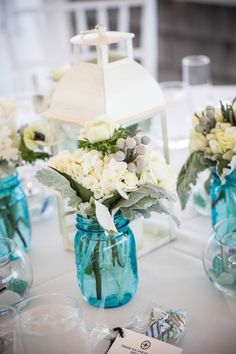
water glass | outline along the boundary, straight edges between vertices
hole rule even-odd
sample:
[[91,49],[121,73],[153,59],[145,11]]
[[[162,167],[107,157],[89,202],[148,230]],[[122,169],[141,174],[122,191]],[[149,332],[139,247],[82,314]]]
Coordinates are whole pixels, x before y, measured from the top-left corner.
[[90,354],[88,336],[82,316],[80,307],[77,300],[62,294],[46,294],[27,299],[20,304],[18,308],[19,313],[19,317],[17,325],[17,335],[19,354],[43,354],[47,353],[54,354]]
[[12,307],[6,306],[0,306],[0,353],[3,354],[12,354],[16,353],[15,348],[15,330],[14,330],[16,318],[17,318],[17,314],[16,310]]
[[[169,148],[174,150],[184,148],[188,146],[190,132],[191,122],[191,113],[189,103],[189,88],[187,84],[183,82],[175,81],[165,82],[160,83],[160,87],[164,96],[166,103],[166,119],[168,136]],[[160,120],[156,119],[152,121],[152,128],[151,130],[155,135],[154,139],[157,143],[157,145],[162,146],[162,139],[161,130],[158,126]]]
[[182,58],[182,78],[183,82],[184,82],[190,86],[191,90],[192,109],[193,111],[202,110],[204,106],[212,101],[211,92],[211,82],[210,57],[203,55],[192,55]]

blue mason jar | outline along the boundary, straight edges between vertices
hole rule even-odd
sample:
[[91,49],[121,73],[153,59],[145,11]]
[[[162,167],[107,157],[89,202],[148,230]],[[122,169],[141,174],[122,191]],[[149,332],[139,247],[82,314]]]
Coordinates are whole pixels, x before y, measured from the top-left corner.
[[9,238],[14,240],[20,249],[27,251],[31,240],[31,227],[28,206],[26,197],[24,192],[20,184],[20,181],[17,174],[15,175],[9,176],[0,180],[0,237]]
[[83,296],[87,302],[93,306],[109,308],[121,306],[129,302],[136,292],[138,281],[136,250],[134,235],[129,227],[129,221],[123,217],[121,213],[117,213],[114,218],[114,222],[119,233],[115,236],[105,234],[104,229],[100,226],[95,218],[87,218],[77,215],[77,232],[74,243],[78,283]]
[[223,185],[221,181],[216,171],[217,170],[213,170],[212,175],[212,181],[210,189],[211,203],[211,207],[212,225],[216,225],[219,222],[227,218],[236,217],[236,170],[235,170],[225,177],[226,181]]

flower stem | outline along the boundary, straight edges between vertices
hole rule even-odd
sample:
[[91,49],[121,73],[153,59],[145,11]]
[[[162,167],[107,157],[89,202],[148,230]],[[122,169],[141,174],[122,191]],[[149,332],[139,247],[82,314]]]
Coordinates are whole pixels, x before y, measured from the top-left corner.
[[124,264],[120,258],[118,248],[115,240],[111,240],[112,250],[112,258],[113,266],[115,266],[115,259],[116,259],[119,266],[123,268],[124,266]]
[[17,221],[14,220],[14,217],[10,211],[7,215],[8,216],[8,220],[12,227],[16,232],[21,240],[25,248],[27,247],[27,244],[17,224]]
[[93,257],[93,269],[95,277],[96,287],[97,300],[101,300],[102,296],[101,281],[101,272],[99,264],[99,242],[98,240],[94,250]]

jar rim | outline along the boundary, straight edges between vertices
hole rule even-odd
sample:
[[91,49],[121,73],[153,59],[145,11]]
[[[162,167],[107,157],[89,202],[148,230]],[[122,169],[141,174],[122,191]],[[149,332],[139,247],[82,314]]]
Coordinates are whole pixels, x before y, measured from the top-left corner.
[[[5,243],[6,246],[8,243],[9,250],[10,251],[5,253],[7,254],[1,255],[0,256],[0,266],[1,264],[1,263],[5,263],[16,250],[17,246],[16,242],[12,239],[0,237],[0,245],[4,243]],[[1,246],[0,248],[2,248]]]
[[[13,174],[0,179],[1,185],[1,189],[4,190],[11,188],[18,185],[20,183],[19,176],[18,172],[17,171]],[[14,185],[13,185],[12,181],[15,181]],[[6,185],[9,183],[11,183],[11,185]]]
[[[105,229],[103,229],[96,218],[97,217],[88,218],[84,217],[77,213],[76,220],[79,221],[82,225],[84,222],[86,226],[84,227],[77,226],[77,230],[84,231],[84,237],[89,238],[90,236],[91,241],[107,241],[109,240],[118,238],[122,236],[124,231],[127,227],[129,223],[129,220],[124,217],[120,210],[114,215],[114,222],[117,223],[121,220],[125,221],[123,225],[117,227],[117,229],[118,233],[110,234],[107,233]],[[95,228],[90,230],[85,228],[89,226],[90,227],[94,226]],[[79,224],[77,221],[77,225]]]
[[[57,302],[55,302],[55,298],[67,299],[68,300],[72,301],[77,305],[78,309],[78,314],[81,314],[81,309],[79,301],[75,298],[66,294],[60,293],[45,293],[37,295],[28,298],[20,302],[17,307],[17,311],[20,316],[21,314],[23,309],[31,302],[40,299],[51,299],[53,300],[53,304],[57,304]],[[64,323],[74,317],[74,312],[59,320],[57,319],[50,321],[50,325],[52,325],[60,323]],[[31,324],[37,324],[41,321],[37,320],[33,320],[35,321],[31,321]],[[22,317],[20,317],[20,322],[23,324],[27,322],[26,320],[22,319]],[[47,303],[50,304],[50,301]]]

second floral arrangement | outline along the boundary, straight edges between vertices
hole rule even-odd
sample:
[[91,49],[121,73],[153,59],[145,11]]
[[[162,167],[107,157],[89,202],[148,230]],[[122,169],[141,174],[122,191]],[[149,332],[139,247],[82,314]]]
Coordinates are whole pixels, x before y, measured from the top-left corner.
[[209,169],[209,177],[205,184],[205,187],[211,197],[212,223],[215,224],[226,217],[235,216],[236,210],[236,177],[235,173],[236,163],[236,113],[234,105],[235,100],[230,104],[224,104],[220,101],[220,109],[209,105],[201,112],[195,114],[193,120],[193,127],[191,132],[189,149],[190,154],[187,160],[183,166],[179,174],[177,184],[177,190],[182,207],[185,208],[190,195],[192,186],[196,184],[199,173],[205,170]]

